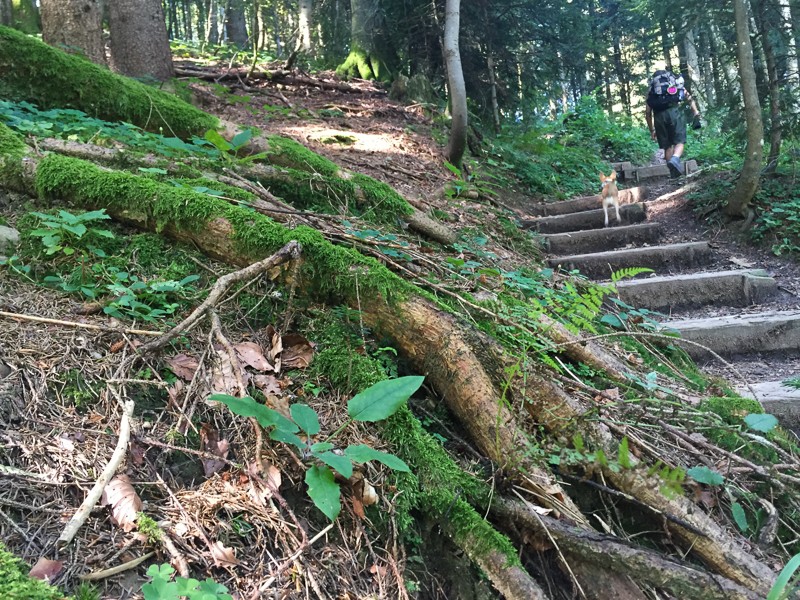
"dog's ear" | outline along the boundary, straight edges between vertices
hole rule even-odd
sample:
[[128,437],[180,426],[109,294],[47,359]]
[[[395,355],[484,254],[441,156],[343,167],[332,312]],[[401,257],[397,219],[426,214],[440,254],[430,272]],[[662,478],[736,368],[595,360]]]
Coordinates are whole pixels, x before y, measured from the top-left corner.
[[614,180],[616,180],[617,174],[615,170],[612,170],[612,171],[609,176],[609,179]]
[[601,182],[605,182],[606,177],[603,173],[599,173],[599,178]]

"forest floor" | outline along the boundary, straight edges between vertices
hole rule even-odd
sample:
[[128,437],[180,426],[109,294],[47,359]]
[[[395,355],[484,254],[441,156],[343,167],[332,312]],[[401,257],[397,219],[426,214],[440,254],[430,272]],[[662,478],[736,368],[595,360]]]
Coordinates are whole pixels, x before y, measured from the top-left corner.
[[[532,200],[516,189],[499,189],[495,198],[449,198],[442,192],[454,176],[443,164],[441,132],[421,105],[409,106],[390,100],[386,91],[368,82],[353,82],[351,91],[304,84],[267,84],[262,87],[232,87],[225,92],[212,85],[193,83],[201,108],[242,126],[255,125],[267,133],[290,137],[348,169],[388,183],[418,205],[446,213],[449,225],[467,235],[486,237],[481,250],[493,253],[508,271],[530,262],[530,248],[510,241],[497,217],[524,217]],[[105,415],[114,414],[116,400],[107,396],[89,409],[67,408],[51,399],[46,386],[59,382],[62,390],[75,383],[68,374],[79,374],[84,381],[106,381],[115,377],[114,362],[105,360],[111,347],[121,340],[107,334],[6,320],[0,333],[0,349],[28,368],[15,384],[38,401],[13,408],[23,425],[0,411],[0,436],[5,445],[20,452],[20,469],[36,460],[48,462],[53,473],[68,473],[81,487],[26,480],[13,493],[0,491],[0,506],[26,516],[21,526],[0,521],[0,531],[15,552],[33,563],[64,525],[61,507],[72,506],[93,481],[101,464],[93,457],[109,455],[116,440]],[[187,462],[200,471],[211,468],[208,455],[181,455],[184,463],[175,463],[153,450],[172,424],[159,415],[151,425],[151,433],[131,456],[141,482],[153,475],[145,466],[166,463],[173,478],[165,485],[161,472],[147,485],[169,492],[148,492],[151,513],[188,529],[218,532],[217,505],[208,498],[226,498],[251,515],[248,541],[233,542],[234,532],[227,530],[226,547],[235,547],[246,569],[228,569],[223,562],[231,557],[222,548],[211,562],[202,544],[182,544],[179,551],[195,565],[209,564],[208,574],[236,590],[252,592],[261,575],[301,546],[291,525],[262,509],[232,477],[206,479],[186,474]],[[324,539],[311,547],[302,546],[306,559],[289,564],[287,572],[305,583],[294,588],[290,578],[280,584],[281,597],[396,598],[417,586],[421,598],[494,598],[486,582],[478,582],[468,591],[458,588],[459,570],[472,568],[457,560],[434,567],[422,557],[409,557],[396,547],[396,539],[380,539],[368,523],[354,518],[346,527],[335,525],[343,544]],[[778,305],[784,308],[800,308],[800,267],[794,262],[748,243],[733,230],[701,224],[692,212],[691,199],[681,196],[653,205],[651,216],[664,225],[668,242],[707,240],[717,249],[717,262],[709,269],[762,268],[777,278],[784,293]],[[139,540],[133,540],[98,513],[79,537],[78,547],[61,556],[67,565],[61,577],[73,578],[133,558]],[[78,315],[79,303],[0,271],[0,310],[105,325],[109,319],[101,315]],[[736,363],[745,374],[775,380],[800,373],[800,358],[786,356]],[[143,570],[132,570],[102,580],[104,598],[140,598]],[[0,197],[0,212],[12,225],[22,216],[18,197]],[[284,452],[271,457],[289,481],[299,476]],[[650,199],[679,188],[681,183],[663,179],[651,185]],[[276,383],[300,397],[308,388],[303,381]],[[245,446],[245,432],[228,431],[230,447]],[[330,409],[307,394],[304,399],[321,413]],[[243,339],[263,341],[263,332],[240,332]],[[218,274],[224,266],[206,260],[202,268]],[[169,510],[157,507],[167,495],[176,501]],[[201,334],[192,335],[189,346],[205,346]],[[710,307],[696,314],[721,314],[724,308]],[[222,433],[224,425],[219,417],[207,417]],[[350,515],[363,514],[363,507],[348,507]],[[303,511],[298,520],[314,519]],[[453,551],[446,546],[439,558]],[[710,364],[710,372],[723,372]]]

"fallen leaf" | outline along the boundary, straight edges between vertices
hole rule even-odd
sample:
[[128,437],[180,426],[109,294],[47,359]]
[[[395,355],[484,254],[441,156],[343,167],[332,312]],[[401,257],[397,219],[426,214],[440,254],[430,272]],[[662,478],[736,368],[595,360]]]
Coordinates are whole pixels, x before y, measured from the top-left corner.
[[143,506],[142,502],[132,485],[127,475],[118,475],[107,484],[102,494],[101,505],[111,505],[111,522],[127,532],[133,531],[136,527],[136,519]]
[[281,366],[281,354],[283,350],[282,338],[273,325],[268,325],[265,332],[270,342],[270,348],[267,357],[272,364],[275,372],[280,372]]
[[283,349],[281,357],[284,368],[294,368],[303,369],[309,366],[313,357],[314,351],[313,345],[304,337],[298,334],[288,334],[282,337]]
[[225,460],[219,460],[227,458],[229,450],[229,441],[224,439],[220,440],[218,431],[210,423],[202,423],[200,431],[201,449],[212,454],[220,458],[219,459],[203,458],[201,460],[204,470],[205,476],[209,477],[226,466]]
[[376,579],[385,577],[387,572],[387,566],[380,566],[374,563],[370,568],[369,572],[376,576]]
[[212,378],[211,383],[212,391],[237,396],[241,393],[246,393],[246,390],[239,390],[239,387],[236,375],[235,368],[239,370],[242,378],[242,383],[246,388],[249,378],[247,372],[241,368],[241,364],[236,356],[232,357],[223,348],[216,348],[217,359],[212,369]]
[[132,439],[130,443],[130,447],[129,452],[131,457],[132,463],[136,466],[140,466],[144,463],[144,459],[147,449],[143,445]]
[[111,345],[109,349],[110,353],[116,353],[122,350],[126,345],[126,341],[124,340],[118,340]]
[[170,406],[177,409],[180,408],[181,404],[178,399],[182,395],[185,385],[182,380],[176,380],[172,386],[167,389],[168,397],[168,406]]
[[273,371],[272,365],[267,361],[260,346],[254,342],[242,342],[233,346],[240,360],[247,365],[260,371]]
[[181,353],[171,358],[166,361],[173,373],[177,376],[187,381],[191,381],[199,365],[198,360],[194,357]]
[[257,374],[252,377],[252,382],[259,390],[263,392],[265,396],[272,394],[281,394],[282,389],[276,377],[271,374],[263,375],[265,374]]
[[728,259],[732,263],[738,266],[745,268],[750,268],[754,267],[754,263],[746,259],[737,257],[732,257]]
[[31,569],[29,573],[30,577],[50,582],[60,573],[63,568],[63,561],[55,561],[42,557],[41,557]]
[[366,516],[363,503],[357,497],[353,496],[351,498],[351,502],[353,509],[353,511],[358,518],[364,520]]
[[288,399],[285,396],[269,395],[266,398],[266,403],[269,408],[271,408],[287,418],[291,419],[291,413]]
[[233,566],[238,565],[240,561],[236,557],[233,548],[223,546],[222,542],[217,541],[211,544],[210,549],[215,566],[220,567]]

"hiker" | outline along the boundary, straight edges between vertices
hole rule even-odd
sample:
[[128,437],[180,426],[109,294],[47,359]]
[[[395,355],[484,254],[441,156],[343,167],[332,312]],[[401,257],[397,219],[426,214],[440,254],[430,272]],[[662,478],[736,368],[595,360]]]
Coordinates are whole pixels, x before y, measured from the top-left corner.
[[672,177],[679,177],[684,170],[680,159],[686,142],[686,123],[681,103],[686,102],[693,113],[692,128],[699,130],[702,126],[700,113],[689,91],[685,89],[683,77],[666,70],[657,70],[653,75],[647,98],[646,121],[653,140],[657,140],[659,147],[664,150],[664,157]]

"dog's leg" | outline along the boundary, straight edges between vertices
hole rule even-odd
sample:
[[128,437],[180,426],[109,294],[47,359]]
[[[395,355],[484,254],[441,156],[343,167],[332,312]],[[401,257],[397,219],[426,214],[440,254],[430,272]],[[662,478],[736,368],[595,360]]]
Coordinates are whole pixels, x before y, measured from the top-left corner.
[[621,219],[619,211],[619,204],[615,202],[614,206],[615,208],[616,214],[616,218],[618,223],[621,223]]
[[608,227],[609,222],[608,213],[608,206],[607,206],[604,201],[603,207],[605,219],[604,223],[604,227]]

